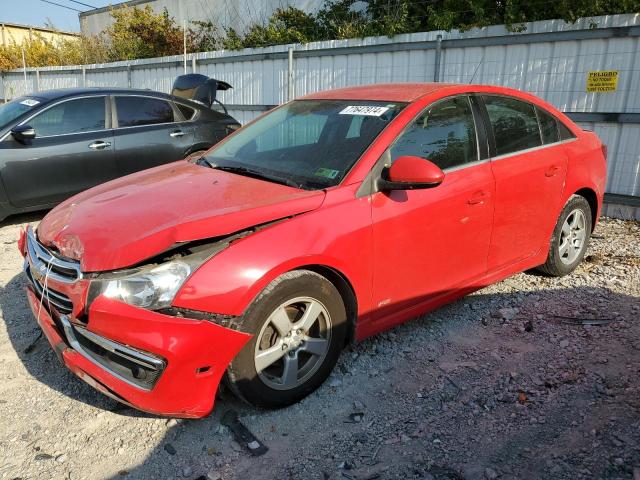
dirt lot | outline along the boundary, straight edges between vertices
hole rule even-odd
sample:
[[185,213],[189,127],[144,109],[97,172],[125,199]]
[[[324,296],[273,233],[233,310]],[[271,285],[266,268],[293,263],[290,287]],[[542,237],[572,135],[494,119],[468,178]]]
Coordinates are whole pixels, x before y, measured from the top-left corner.
[[[4,223],[0,230],[0,306],[2,313],[0,340],[0,478],[5,479],[264,479],[577,479],[581,478],[640,479],[640,223],[604,220],[597,230],[586,260],[576,273],[559,280],[532,274],[518,275],[405,325],[345,350],[334,374],[319,391],[296,406],[277,411],[257,411],[228,396],[219,400],[213,416],[199,421],[179,421],[152,417],[123,407],[98,394],[61,367],[45,339],[34,342],[39,333],[21,292],[25,282],[15,241],[21,224],[40,218],[22,216]],[[241,419],[271,450],[262,457],[250,457],[219,422],[223,412],[235,408]]]

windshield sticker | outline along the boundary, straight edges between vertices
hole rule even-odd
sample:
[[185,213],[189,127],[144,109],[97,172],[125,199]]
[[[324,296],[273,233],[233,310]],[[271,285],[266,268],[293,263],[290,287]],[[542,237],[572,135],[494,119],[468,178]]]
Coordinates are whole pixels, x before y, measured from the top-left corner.
[[27,99],[22,101],[21,100],[20,104],[31,107],[33,107],[39,104],[40,102],[36,100],[32,99]]
[[340,172],[339,170],[330,169],[321,167],[322,168],[319,168],[315,171],[314,175],[331,179],[335,179]]
[[389,110],[389,107],[377,106],[357,105],[359,106],[348,106],[338,113],[348,115],[354,115],[375,116],[379,117],[384,113]]

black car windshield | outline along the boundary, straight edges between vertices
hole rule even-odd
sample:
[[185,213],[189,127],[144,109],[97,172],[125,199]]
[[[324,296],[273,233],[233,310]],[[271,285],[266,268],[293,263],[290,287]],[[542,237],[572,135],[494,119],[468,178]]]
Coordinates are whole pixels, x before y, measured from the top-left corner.
[[267,114],[255,122],[241,129],[233,136],[223,141],[211,150],[199,161],[211,167],[307,189],[321,189],[339,184],[344,177],[372,142],[407,104],[375,101],[319,100],[301,100],[289,103]]
[[27,112],[33,109],[42,103],[41,101],[35,98],[27,97],[20,97],[4,104],[0,104],[0,129],[5,127]]

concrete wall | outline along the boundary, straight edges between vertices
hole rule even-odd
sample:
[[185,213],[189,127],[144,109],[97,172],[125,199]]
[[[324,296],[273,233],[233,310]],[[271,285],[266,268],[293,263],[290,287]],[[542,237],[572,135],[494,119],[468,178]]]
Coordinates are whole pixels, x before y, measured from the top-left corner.
[[21,45],[23,42],[35,39],[39,37],[51,42],[54,42],[61,39],[72,39],[77,37],[77,35],[72,33],[56,31],[25,25],[21,25],[6,23],[0,23],[0,45],[6,46],[13,44]]
[[166,8],[170,15],[181,25],[183,20],[189,21],[209,21],[221,28],[232,28],[242,33],[253,24],[262,24],[278,8],[291,5],[308,12],[316,12],[322,5],[324,0],[133,0],[128,2],[94,10],[80,14],[81,31],[85,34],[98,34],[114,22],[110,14],[111,8],[116,8],[120,6],[136,6],[143,7],[147,5],[151,6],[155,12],[160,12]]

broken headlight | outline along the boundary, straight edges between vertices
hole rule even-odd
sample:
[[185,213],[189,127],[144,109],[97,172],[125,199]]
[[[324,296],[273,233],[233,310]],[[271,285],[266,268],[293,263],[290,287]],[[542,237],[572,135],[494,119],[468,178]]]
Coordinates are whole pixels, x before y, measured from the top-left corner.
[[137,307],[154,310],[170,306],[175,296],[196,266],[181,260],[175,260],[146,269],[139,270],[133,273],[107,278],[97,278],[91,282],[87,304],[100,295],[126,303]]

